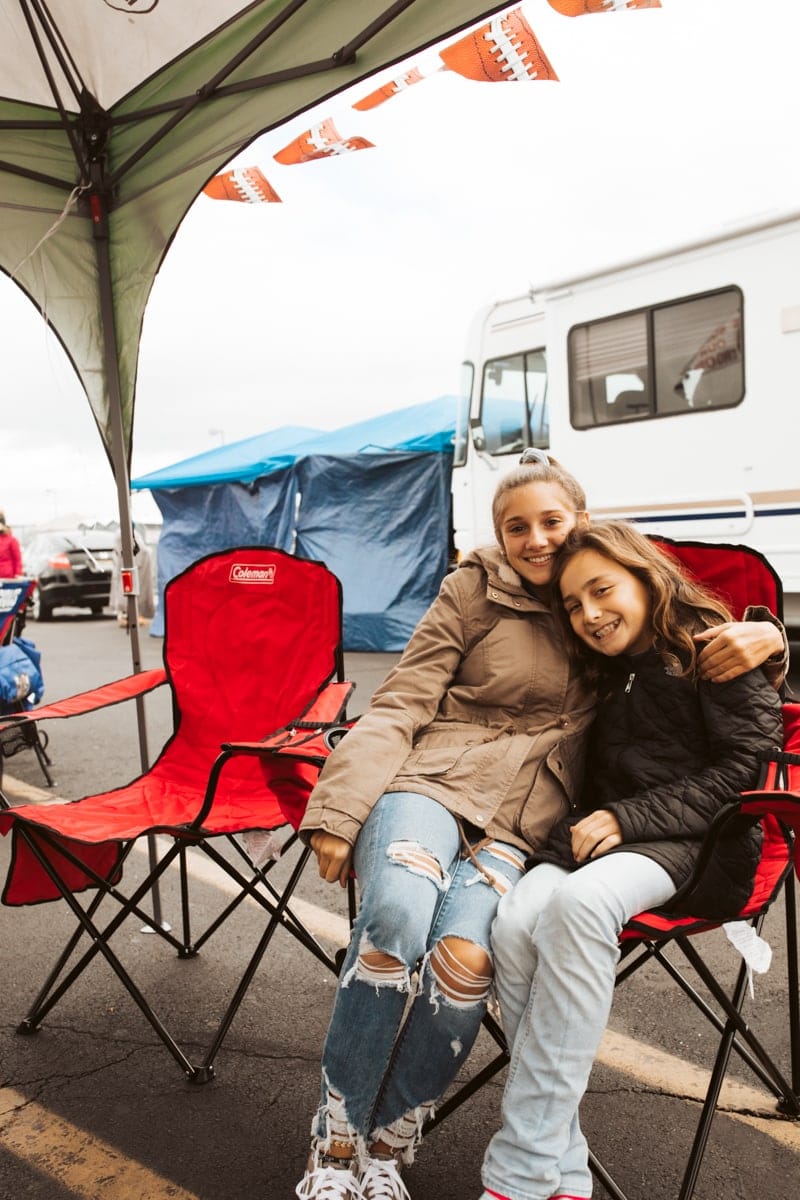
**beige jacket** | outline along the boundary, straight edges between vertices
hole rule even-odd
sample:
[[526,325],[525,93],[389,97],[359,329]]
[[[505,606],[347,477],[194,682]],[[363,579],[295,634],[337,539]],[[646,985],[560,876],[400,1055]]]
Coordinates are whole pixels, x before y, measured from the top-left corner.
[[567,812],[580,787],[585,734],[593,715],[593,699],[570,667],[559,633],[547,606],[529,594],[498,548],[473,552],[443,583],[438,597],[420,622],[398,664],[376,692],[368,710],[330,756],[310,799],[301,830],[323,829],[353,842],[376,801],[386,790],[424,793],[488,834],[532,850],[540,846],[553,823]]

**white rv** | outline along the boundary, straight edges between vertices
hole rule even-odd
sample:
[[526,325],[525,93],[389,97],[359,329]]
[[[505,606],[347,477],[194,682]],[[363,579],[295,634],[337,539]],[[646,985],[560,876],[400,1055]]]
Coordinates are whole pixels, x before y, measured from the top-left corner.
[[800,212],[741,227],[732,232],[585,277],[564,280],[492,305],[478,313],[469,337],[464,390],[470,401],[456,438],[453,477],[454,536],[457,553],[491,540],[490,499],[500,476],[517,464],[521,449],[530,445],[550,450],[586,486],[591,513],[636,519],[647,531],[684,539],[745,543],[763,551],[783,579],[786,623],[800,627]]

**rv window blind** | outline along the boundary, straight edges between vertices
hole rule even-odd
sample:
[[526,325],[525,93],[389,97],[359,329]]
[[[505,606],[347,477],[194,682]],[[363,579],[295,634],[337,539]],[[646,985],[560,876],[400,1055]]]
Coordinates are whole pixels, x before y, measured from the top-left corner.
[[673,415],[703,408],[729,407],[740,402],[744,394],[742,294],[733,287],[575,326],[568,333],[570,416],[574,427],[583,429],[625,421]]

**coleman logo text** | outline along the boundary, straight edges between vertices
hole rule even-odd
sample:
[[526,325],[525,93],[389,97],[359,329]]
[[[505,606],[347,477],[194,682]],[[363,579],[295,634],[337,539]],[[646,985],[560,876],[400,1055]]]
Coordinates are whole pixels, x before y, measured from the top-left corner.
[[276,568],[274,564],[259,565],[242,563],[235,563],[230,567],[229,582],[248,584],[274,584]]

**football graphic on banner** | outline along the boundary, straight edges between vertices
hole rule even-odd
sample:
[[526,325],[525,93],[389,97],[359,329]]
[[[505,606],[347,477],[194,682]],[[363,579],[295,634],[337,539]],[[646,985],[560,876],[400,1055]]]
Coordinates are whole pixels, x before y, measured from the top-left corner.
[[418,82],[422,81],[424,77],[416,67],[383,85],[352,105],[355,110],[364,111],[374,108]]
[[273,156],[276,161],[285,165],[291,165],[373,147],[373,143],[361,137],[351,137],[343,140],[332,119],[326,119],[300,135]]
[[267,180],[258,166],[231,170],[214,176],[204,188],[203,193],[213,199],[238,201],[250,203],[281,202],[281,198]]
[[661,0],[549,0],[551,7],[565,16],[573,17],[593,13],[639,9],[661,8]]
[[518,8],[496,18],[464,38],[440,51],[440,56],[447,68],[471,80],[496,82],[505,81],[556,80],[557,76],[535,35]]

